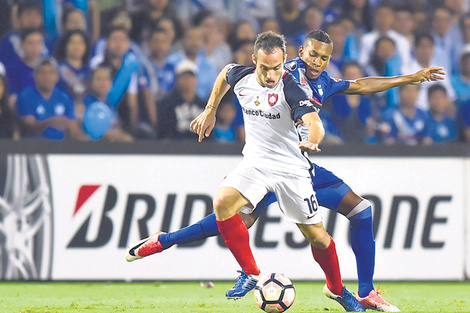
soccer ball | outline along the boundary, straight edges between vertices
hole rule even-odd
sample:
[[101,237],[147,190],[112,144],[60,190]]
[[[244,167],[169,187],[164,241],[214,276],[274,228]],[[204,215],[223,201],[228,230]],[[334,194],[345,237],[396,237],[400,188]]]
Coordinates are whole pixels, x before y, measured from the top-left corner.
[[254,290],[254,297],[257,304],[260,308],[266,312],[272,313],[273,312],[284,312],[292,305],[295,299],[295,289],[293,284],[290,279],[283,274],[279,273],[269,273],[271,274],[264,275],[258,282]]

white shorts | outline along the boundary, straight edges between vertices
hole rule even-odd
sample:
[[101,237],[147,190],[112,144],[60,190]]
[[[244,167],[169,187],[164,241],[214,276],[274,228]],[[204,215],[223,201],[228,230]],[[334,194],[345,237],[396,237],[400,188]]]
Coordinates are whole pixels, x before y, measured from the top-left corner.
[[228,174],[219,187],[231,187],[239,191],[243,196],[249,200],[253,208],[246,206],[242,208],[242,212],[248,214],[252,212],[256,206],[263,198],[270,191],[275,192],[280,209],[287,220],[299,224],[316,224],[322,222],[322,218],[320,213],[311,178],[307,176],[301,177],[287,173],[282,173],[253,167],[247,162],[241,161],[233,171]]

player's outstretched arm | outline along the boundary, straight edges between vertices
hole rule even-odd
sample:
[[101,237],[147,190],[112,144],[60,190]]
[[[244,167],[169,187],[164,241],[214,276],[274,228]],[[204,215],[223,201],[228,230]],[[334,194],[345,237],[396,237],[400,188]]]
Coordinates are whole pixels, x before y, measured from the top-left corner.
[[216,111],[219,104],[221,100],[230,88],[230,85],[226,81],[227,65],[219,74],[215,82],[208,101],[204,111],[190,123],[190,128],[198,134],[198,141],[201,142],[205,137],[209,137],[211,132],[215,125],[216,117]]
[[350,87],[341,93],[347,94],[365,94],[383,91],[394,87],[406,84],[419,84],[426,81],[434,81],[443,80],[446,73],[442,67],[427,67],[429,68],[424,68],[412,74],[389,77],[367,77],[356,80],[350,82]]
[[302,115],[302,120],[304,124],[309,130],[308,136],[308,140],[299,142],[299,146],[302,150],[307,151],[313,151],[320,152],[321,150],[319,147],[320,142],[322,141],[325,134],[325,131],[321,120],[317,112],[313,112]]

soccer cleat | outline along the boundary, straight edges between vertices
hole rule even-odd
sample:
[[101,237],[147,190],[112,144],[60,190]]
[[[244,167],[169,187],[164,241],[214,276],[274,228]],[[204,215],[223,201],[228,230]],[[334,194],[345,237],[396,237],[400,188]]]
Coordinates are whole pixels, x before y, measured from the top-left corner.
[[238,278],[234,287],[226,292],[226,297],[229,299],[233,299],[235,300],[243,298],[248,292],[254,289],[258,281],[258,276],[252,275],[248,275],[242,270],[237,272],[241,273],[240,274]]
[[158,232],[129,246],[126,252],[126,261],[131,262],[153,254],[161,252],[164,249],[159,241],[159,237],[162,232]]
[[395,306],[390,304],[386,301],[383,299],[381,295],[385,293],[385,291],[379,291],[380,286],[377,290],[371,290],[367,297],[361,298],[359,294],[356,295],[356,297],[360,303],[364,306],[364,308],[378,311],[389,312],[400,312],[400,310]]
[[323,289],[323,292],[327,297],[336,301],[348,312],[365,312],[365,310],[361,303],[345,288],[344,286],[343,291],[341,296],[333,294],[328,288],[326,284],[325,285]]

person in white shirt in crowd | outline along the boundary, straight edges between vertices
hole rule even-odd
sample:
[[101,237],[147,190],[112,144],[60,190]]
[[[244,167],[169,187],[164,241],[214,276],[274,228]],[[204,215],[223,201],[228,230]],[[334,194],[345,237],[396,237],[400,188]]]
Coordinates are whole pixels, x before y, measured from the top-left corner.
[[395,17],[395,13],[393,7],[385,4],[380,4],[377,8],[374,16],[375,18],[375,26],[373,31],[365,34],[362,36],[360,44],[361,48],[360,51],[359,62],[363,68],[366,68],[370,62],[370,57],[374,48],[375,43],[379,37],[385,36],[391,38],[394,42],[401,60],[401,73],[407,72],[411,56],[411,47],[406,37],[396,31],[392,28]]

